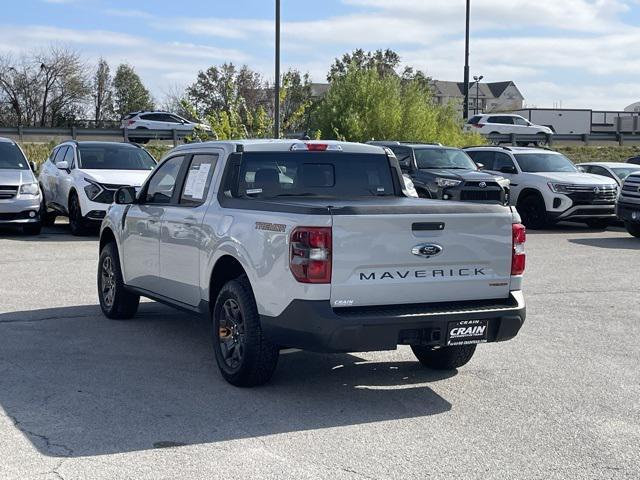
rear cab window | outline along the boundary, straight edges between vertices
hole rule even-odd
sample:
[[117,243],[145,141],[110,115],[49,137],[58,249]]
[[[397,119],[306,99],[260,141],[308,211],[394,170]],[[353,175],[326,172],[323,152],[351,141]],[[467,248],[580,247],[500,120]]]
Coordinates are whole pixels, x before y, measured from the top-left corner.
[[307,197],[333,197],[348,198],[390,196],[399,196],[395,185],[389,160],[386,154],[331,152],[246,152],[232,174],[228,176],[224,187],[225,195],[234,198],[266,198],[302,196]]

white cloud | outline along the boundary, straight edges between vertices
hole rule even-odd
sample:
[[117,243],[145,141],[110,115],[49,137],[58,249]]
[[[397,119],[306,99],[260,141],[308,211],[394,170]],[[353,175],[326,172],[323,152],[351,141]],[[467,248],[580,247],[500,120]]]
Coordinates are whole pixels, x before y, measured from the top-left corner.
[[[471,73],[483,74],[488,81],[515,80],[529,102],[546,107],[559,99],[574,106],[620,108],[635,94],[634,82],[640,72],[640,27],[623,23],[631,8],[638,9],[638,0],[472,0]],[[104,55],[115,62],[127,60],[147,76],[155,87],[161,90],[169,81],[187,83],[193,80],[198,70],[223,61],[246,62],[272,80],[273,74],[272,54],[274,27],[272,19],[248,18],[165,17],[156,12],[134,9],[104,10],[107,15],[139,20],[141,27],[154,29],[153,35],[145,35],[145,28],[141,28],[136,36],[111,31],[84,31],[40,26],[0,28],[0,50],[13,51],[45,45],[50,42],[70,43],[90,55]],[[283,67],[292,66],[310,72],[314,81],[324,81],[329,66],[335,57],[359,47],[367,49],[392,48],[400,53],[404,63],[424,70],[436,79],[460,80],[462,76],[464,21],[464,0],[342,0],[351,7],[349,14],[303,21],[288,20],[282,24]],[[184,41],[159,43],[150,39],[162,31],[162,38],[171,38],[171,31]],[[610,100],[605,85],[611,85]]]

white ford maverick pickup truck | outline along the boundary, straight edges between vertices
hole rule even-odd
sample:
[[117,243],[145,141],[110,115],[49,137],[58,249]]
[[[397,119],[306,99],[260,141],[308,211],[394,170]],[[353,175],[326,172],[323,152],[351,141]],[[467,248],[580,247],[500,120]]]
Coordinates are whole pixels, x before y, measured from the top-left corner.
[[469,362],[479,343],[504,341],[516,336],[526,317],[521,285],[525,262],[525,230],[512,207],[409,198],[398,162],[391,150],[378,146],[328,141],[280,141],[248,140],[198,143],[180,146],[169,152],[137,193],[133,187],[119,188],[102,224],[97,282],[101,307],[108,318],[131,318],[137,311],[140,295],[206,316],[212,323],[214,353],[224,379],[237,386],[251,386],[267,382],[275,370],[280,349],[292,347],[323,352],[346,352],[396,349],[397,345],[409,345],[423,366],[439,369],[455,369]]

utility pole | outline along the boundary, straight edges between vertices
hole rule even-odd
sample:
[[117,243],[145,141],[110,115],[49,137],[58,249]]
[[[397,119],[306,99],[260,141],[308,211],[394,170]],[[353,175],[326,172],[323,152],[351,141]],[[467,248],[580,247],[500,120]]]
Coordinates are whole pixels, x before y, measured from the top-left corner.
[[470,27],[470,0],[466,0],[466,22],[465,45],[465,56],[464,79],[464,95],[463,116],[463,120],[466,121],[469,115],[469,49]]
[[275,32],[275,81],[274,96],[275,94],[274,103],[274,138],[278,139],[280,136],[280,0],[275,0],[276,10],[275,15],[276,19]]

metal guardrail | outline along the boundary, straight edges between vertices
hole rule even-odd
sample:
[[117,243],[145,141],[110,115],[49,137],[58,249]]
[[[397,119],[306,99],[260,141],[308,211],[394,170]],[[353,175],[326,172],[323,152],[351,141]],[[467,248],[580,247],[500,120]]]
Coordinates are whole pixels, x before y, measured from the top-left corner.
[[[123,141],[127,142],[131,139],[168,140],[172,141],[175,146],[192,132],[176,130],[155,130],[111,128],[80,128],[76,127],[66,128],[32,127],[0,127],[0,136],[10,135],[22,142],[29,137],[65,137],[73,139],[81,139],[89,137],[104,137],[111,138],[115,141]],[[492,143],[499,143],[515,145],[543,144],[551,146],[557,142],[577,142],[585,145],[601,142],[614,142],[622,146],[628,143],[640,142],[640,134],[613,133],[589,134],[489,134],[484,137]]]
[[640,135],[617,133],[604,133],[600,134],[494,134],[484,135],[489,142],[497,144],[525,145],[539,144],[551,146],[555,143],[564,142],[576,142],[581,143],[587,146],[594,143],[599,143],[614,142],[621,146],[627,143],[640,142]]
[[116,141],[122,141],[129,142],[131,138],[135,139],[164,140],[169,140],[173,141],[174,146],[186,137],[191,135],[191,132],[172,129],[166,130],[131,129],[113,128],[81,128],[73,127],[69,128],[29,127],[0,127],[0,136],[5,136],[7,135],[15,137],[21,142],[30,137],[67,137],[76,140],[86,139],[88,137],[107,137]]

